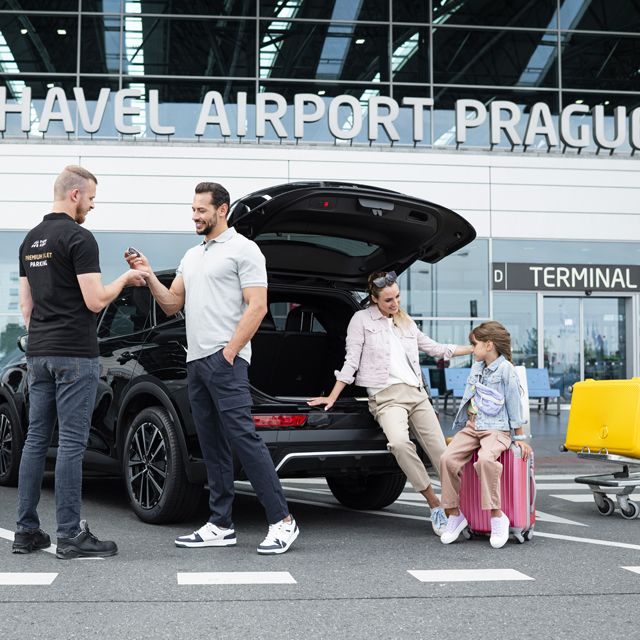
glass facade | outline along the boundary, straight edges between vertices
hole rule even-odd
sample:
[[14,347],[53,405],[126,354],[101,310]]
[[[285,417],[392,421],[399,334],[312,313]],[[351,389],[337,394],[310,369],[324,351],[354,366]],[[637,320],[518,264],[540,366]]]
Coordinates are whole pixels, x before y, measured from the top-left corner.
[[[326,112],[336,96],[348,96],[363,105],[365,115],[370,98],[380,96],[395,99],[401,108],[395,122],[399,138],[394,144],[414,145],[413,107],[401,104],[405,97],[429,98],[435,103],[423,113],[424,134],[417,145],[445,147],[456,144],[451,135],[456,99],[473,98],[487,107],[499,99],[514,103],[522,116],[517,130],[523,130],[533,104],[546,103],[555,121],[566,105],[604,106],[606,131],[614,131],[613,107],[624,106],[629,111],[640,106],[640,10],[633,0],[610,2],[603,0],[415,0],[216,0],[32,0],[19,2],[0,0],[0,72],[9,100],[21,101],[26,86],[31,89],[32,110],[30,135],[41,135],[37,127],[50,88],[64,89],[72,119],[77,119],[73,87],[82,87],[91,114],[99,104],[100,89],[110,88],[106,113],[95,136],[108,138],[126,135],[155,138],[148,107],[153,91],[157,91],[161,122],[171,123],[175,139],[192,139],[204,96],[211,91],[219,91],[231,121],[246,101],[246,132],[210,126],[198,137],[203,140],[278,138],[270,124],[262,137],[254,129],[256,96],[277,93],[287,101],[283,122],[291,121],[293,95],[308,92],[318,96]],[[140,95],[127,103],[142,110],[129,120],[139,128],[130,135],[114,128],[115,91],[134,88]],[[324,122],[308,125],[304,140],[334,142],[336,135]],[[489,142],[489,121],[471,130],[468,145],[486,147]],[[338,116],[339,127],[348,132],[355,126],[349,108],[341,105]],[[5,136],[25,136],[16,114],[7,117]],[[50,136],[69,134],[55,118],[46,132]],[[347,138],[355,143],[368,143],[365,127]],[[574,124],[591,124],[591,113],[574,116]],[[82,138],[88,134],[78,125],[70,135]],[[287,127],[286,142],[295,143],[292,127]],[[375,141],[387,145],[390,136],[381,134]]]
[[[474,100],[487,110],[499,100],[513,104],[522,117],[513,126],[522,139],[534,105],[545,104],[556,129],[566,106],[603,107],[606,136],[613,137],[615,107],[625,107],[628,113],[640,106],[640,8],[636,0],[316,0],[25,0],[0,0],[0,86],[9,102],[20,103],[31,90],[30,129],[25,131],[18,113],[5,113],[3,139],[38,139],[44,111],[58,115],[63,105],[52,99],[51,89],[61,89],[66,98],[73,130],[61,118],[49,118],[46,138],[133,138],[193,140],[206,97],[215,91],[221,102],[212,104],[211,114],[222,104],[232,128],[226,134],[219,125],[208,125],[197,135],[204,143],[232,139],[276,141],[281,137],[269,121],[263,132],[257,129],[258,102],[266,100],[265,112],[282,108],[281,121],[288,134],[284,142],[294,144],[294,96],[304,93],[315,98],[305,106],[328,112],[341,100],[335,111],[338,133],[353,144],[370,144],[366,122],[357,123],[352,104],[361,105],[364,119],[373,98],[392,98],[399,105],[396,146],[456,148],[456,106],[460,100]],[[584,375],[621,377],[632,373],[626,354],[637,323],[628,296],[596,296],[591,300],[526,291],[492,291],[491,262],[640,265],[640,249],[635,243],[480,239],[435,265],[419,262],[400,278],[405,307],[430,335],[439,341],[466,342],[471,326],[492,317],[505,323],[512,331],[515,362],[550,368],[553,383],[564,391]],[[174,268],[185,249],[198,240],[192,234],[116,233],[97,233],[106,282],[120,272],[122,249],[130,243],[148,251],[155,268]],[[17,249],[24,233],[2,231],[0,243],[0,355],[10,353],[21,327],[17,295]],[[138,93],[127,102],[139,112],[124,119],[138,131],[127,135],[117,125],[117,92],[130,88]],[[303,142],[334,144],[338,135],[322,119],[305,123]],[[466,146],[488,148],[490,119],[467,131]],[[571,134],[592,127],[593,115],[587,109],[568,118]],[[402,100],[423,97],[434,102],[419,112]],[[376,143],[389,145],[390,135],[381,128]],[[547,148],[545,138],[537,134],[531,146]],[[423,138],[414,140],[417,119],[422,123]],[[99,122],[92,132],[83,125],[87,118]],[[631,152],[628,139],[619,146],[620,152]],[[496,146],[508,148],[511,144],[504,135]],[[471,361],[461,357],[454,364],[465,367]],[[174,131],[159,134],[163,124]],[[597,149],[590,137],[587,150]]]

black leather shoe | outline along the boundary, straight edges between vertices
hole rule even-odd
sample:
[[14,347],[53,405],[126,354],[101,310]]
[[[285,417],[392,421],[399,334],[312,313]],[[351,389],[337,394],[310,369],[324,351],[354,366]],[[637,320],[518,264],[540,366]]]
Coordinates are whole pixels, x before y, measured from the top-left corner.
[[17,553],[26,554],[36,550],[48,548],[51,544],[50,536],[40,529],[33,532],[16,532],[14,535],[14,541],[12,547],[12,552]]
[[57,538],[57,544],[56,557],[62,559],[67,559],[87,557],[108,557],[116,555],[118,551],[116,543],[111,541],[101,541],[94,535],[89,530],[86,520],[80,521],[80,533],[76,536],[72,538]]

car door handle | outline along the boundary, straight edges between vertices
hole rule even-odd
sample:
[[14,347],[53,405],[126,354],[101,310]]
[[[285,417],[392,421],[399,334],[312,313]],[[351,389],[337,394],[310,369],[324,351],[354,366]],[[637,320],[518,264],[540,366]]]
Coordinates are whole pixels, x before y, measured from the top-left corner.
[[124,364],[129,361],[137,358],[137,355],[132,353],[128,351],[124,351],[117,359],[118,364]]

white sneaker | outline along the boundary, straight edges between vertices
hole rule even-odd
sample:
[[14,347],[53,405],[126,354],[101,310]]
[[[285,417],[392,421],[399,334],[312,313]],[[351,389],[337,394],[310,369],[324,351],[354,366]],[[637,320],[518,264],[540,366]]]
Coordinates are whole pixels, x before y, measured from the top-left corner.
[[468,528],[468,523],[464,515],[461,512],[457,515],[449,515],[447,521],[445,528],[440,537],[441,542],[444,544],[450,544],[456,541],[464,529]]
[[430,517],[434,533],[438,536],[442,535],[446,528],[448,520],[444,510],[442,507],[436,507],[431,510]]
[[207,522],[199,529],[191,534],[177,537],[174,544],[178,547],[188,548],[209,547],[219,547],[235,545],[237,541],[234,528],[222,529],[218,527],[213,523]]
[[293,516],[289,524],[283,520],[269,526],[268,532],[266,537],[263,541],[257,548],[257,552],[261,554],[280,554],[286,552],[299,534],[299,529]]
[[492,547],[498,549],[504,546],[508,540],[509,536],[509,528],[510,524],[509,519],[504,513],[499,517],[495,518],[491,518],[491,530],[490,543]]

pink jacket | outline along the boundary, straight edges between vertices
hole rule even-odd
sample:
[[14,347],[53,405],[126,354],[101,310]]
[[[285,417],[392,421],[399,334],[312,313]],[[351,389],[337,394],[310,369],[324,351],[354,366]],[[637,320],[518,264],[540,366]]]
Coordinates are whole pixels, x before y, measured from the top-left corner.
[[[379,388],[386,385],[390,366],[390,357],[389,324],[375,304],[355,313],[348,326],[346,340],[346,356],[344,365],[340,371],[335,371],[336,379],[348,384],[355,382],[359,386]],[[399,326],[394,326],[393,330],[400,339],[417,376],[421,381],[421,373],[419,361],[419,350],[435,358],[451,358],[456,347],[456,344],[439,344],[420,331],[414,321],[410,321]]]

